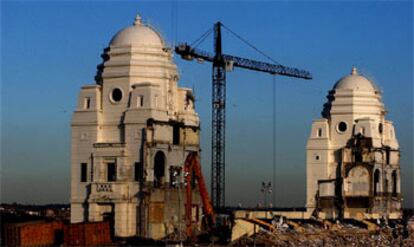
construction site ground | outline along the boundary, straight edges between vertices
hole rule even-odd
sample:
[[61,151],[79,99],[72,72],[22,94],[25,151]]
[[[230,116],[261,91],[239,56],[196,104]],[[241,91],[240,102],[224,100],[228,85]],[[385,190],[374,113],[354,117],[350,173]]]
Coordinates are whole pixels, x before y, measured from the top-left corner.
[[383,226],[376,229],[368,229],[364,227],[353,224],[341,223],[343,224],[333,224],[328,228],[322,225],[307,223],[303,223],[296,229],[292,229],[289,223],[273,229],[258,228],[256,232],[250,236],[246,235],[230,243],[233,246],[316,246],[395,246],[414,246],[414,231],[408,227],[402,225],[388,226]]

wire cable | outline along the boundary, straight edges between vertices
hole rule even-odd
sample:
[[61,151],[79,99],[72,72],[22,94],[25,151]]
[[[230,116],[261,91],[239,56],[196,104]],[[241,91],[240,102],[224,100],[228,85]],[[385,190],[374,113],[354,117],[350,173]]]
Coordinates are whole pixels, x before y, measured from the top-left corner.
[[174,47],[177,43],[178,24],[178,6],[177,8],[178,3],[177,0],[172,0],[171,3],[171,11],[170,15],[171,33],[172,46]]
[[213,31],[213,29],[211,28],[209,29],[202,35],[196,40],[192,43],[189,45],[194,48],[195,48],[201,44]]
[[174,33],[175,35],[174,24],[175,18],[174,14],[175,16],[174,5],[174,1],[171,1],[171,11],[170,16],[171,20],[170,21],[171,27],[170,31],[171,29],[171,35],[172,45],[174,48],[175,44],[175,40]]
[[273,96],[272,109],[273,118],[272,122],[273,126],[272,133],[272,151],[273,167],[272,182],[273,186],[273,190],[272,196],[273,194],[272,201],[273,207],[276,207],[276,180],[276,150],[275,152],[276,144],[276,90],[275,75],[272,75],[273,79],[272,83],[273,88],[272,92]]
[[240,40],[253,49],[257,52],[259,53],[274,63],[278,65],[280,65],[280,63],[279,63],[273,59],[273,58],[266,54],[262,51],[243,38],[239,35],[223,24],[221,24],[224,28]]
[[175,44],[177,44],[178,36],[178,1],[175,0],[174,3],[174,10],[175,16],[174,15],[175,19],[174,17],[175,29],[174,38]]

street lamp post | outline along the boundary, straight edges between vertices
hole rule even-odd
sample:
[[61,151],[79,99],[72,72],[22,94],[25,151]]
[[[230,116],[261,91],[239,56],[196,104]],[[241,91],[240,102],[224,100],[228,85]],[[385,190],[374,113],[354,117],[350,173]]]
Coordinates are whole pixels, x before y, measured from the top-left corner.
[[261,190],[259,190],[263,193],[264,197],[264,208],[267,208],[268,207],[267,200],[267,194],[271,194],[272,192],[272,187],[271,182],[262,182]]

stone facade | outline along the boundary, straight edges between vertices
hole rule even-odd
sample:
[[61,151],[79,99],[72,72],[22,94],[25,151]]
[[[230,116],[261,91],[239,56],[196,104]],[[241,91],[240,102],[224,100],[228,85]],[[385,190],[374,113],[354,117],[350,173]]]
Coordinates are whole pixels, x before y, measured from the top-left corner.
[[[115,35],[102,55],[103,63],[99,65],[95,84],[82,87],[72,121],[71,188],[71,223],[108,220],[112,223],[114,235],[120,237],[138,236],[148,238],[160,239],[168,235],[178,234],[185,229],[183,175],[183,167],[186,156],[191,151],[199,152],[199,118],[194,108],[194,97],[190,89],[178,87],[179,74],[173,60],[172,50],[166,46],[160,34],[151,27],[142,23],[138,15],[133,25],[123,29]],[[201,207],[198,190],[193,189],[194,227],[200,227]]]
[[338,81],[328,95],[328,101],[324,106],[321,119],[314,120],[307,146],[307,211],[309,215],[332,219],[337,218],[387,218],[396,219],[401,217],[400,170],[399,160],[400,154],[393,123],[385,118],[386,112],[381,99],[381,93],[373,83],[356,71],[353,67],[351,75],[346,76]]

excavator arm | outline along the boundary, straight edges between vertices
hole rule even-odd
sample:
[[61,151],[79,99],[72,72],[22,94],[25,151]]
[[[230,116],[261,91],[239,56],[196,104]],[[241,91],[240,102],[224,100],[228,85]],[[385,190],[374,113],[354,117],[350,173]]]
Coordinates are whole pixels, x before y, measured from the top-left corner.
[[192,175],[198,182],[198,186],[200,194],[201,199],[203,204],[203,213],[207,222],[209,228],[212,229],[215,224],[215,216],[211,202],[208,193],[204,178],[202,172],[200,164],[200,160],[197,152],[190,152],[187,157],[185,161],[184,167],[186,187],[186,203],[185,207],[186,223],[186,232],[188,237],[192,237]]

